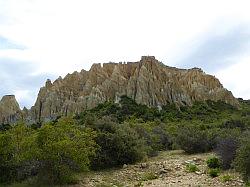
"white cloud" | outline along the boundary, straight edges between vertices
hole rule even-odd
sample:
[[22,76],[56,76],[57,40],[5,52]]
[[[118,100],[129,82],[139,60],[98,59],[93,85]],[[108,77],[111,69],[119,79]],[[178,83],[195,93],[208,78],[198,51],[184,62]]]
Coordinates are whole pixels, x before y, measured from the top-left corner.
[[[34,90],[16,90],[14,93],[15,96],[20,106],[22,107],[26,106],[27,107],[31,107],[26,105],[28,104],[26,103],[35,103],[36,98],[35,98],[37,94],[36,92],[35,94]],[[38,89],[35,89],[35,90],[37,93]]]
[[217,33],[221,32],[235,24],[245,23],[249,25],[250,21],[249,1],[240,0],[236,1],[220,0],[212,0],[208,1],[192,0],[187,1],[183,0],[170,1],[166,0],[93,0],[8,0],[0,0],[0,35],[25,47],[25,50],[0,50],[0,58],[10,58],[33,63],[36,67],[31,74],[37,75],[44,73],[49,73],[57,76],[82,69],[89,69],[92,63],[96,62],[121,61],[136,61],[143,55],[155,55],[156,57],[169,65],[175,65],[178,58],[188,50],[183,47],[188,43],[192,42],[196,37],[201,35],[215,25]]
[[233,90],[233,93],[235,97],[238,97],[246,99],[250,99],[250,90],[249,83],[250,77],[249,73],[250,67],[250,57],[246,58],[240,59],[240,62],[233,65],[225,69],[223,69],[219,71],[216,73],[215,74],[224,85],[224,86],[230,90]]

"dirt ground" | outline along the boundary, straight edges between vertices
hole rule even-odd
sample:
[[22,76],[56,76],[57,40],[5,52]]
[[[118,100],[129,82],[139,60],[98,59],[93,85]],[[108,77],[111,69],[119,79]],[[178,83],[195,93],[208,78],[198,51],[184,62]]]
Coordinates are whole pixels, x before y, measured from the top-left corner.
[[[79,175],[80,181],[79,185],[74,185],[74,187],[134,187],[166,187],[170,186],[177,187],[185,186],[198,187],[208,187],[212,186],[216,187],[225,186],[244,186],[244,184],[238,173],[232,171],[226,171],[220,172],[219,176],[214,178],[210,177],[207,173],[208,169],[206,165],[206,161],[209,157],[213,156],[213,153],[198,154],[192,155],[188,155],[181,151],[166,151],[162,152],[156,157],[151,158],[144,162],[133,165],[125,165],[119,169],[114,169],[97,172],[91,172],[87,174]],[[194,172],[189,172],[186,167],[189,163],[197,165],[198,171]],[[228,179],[225,181],[226,177]]]

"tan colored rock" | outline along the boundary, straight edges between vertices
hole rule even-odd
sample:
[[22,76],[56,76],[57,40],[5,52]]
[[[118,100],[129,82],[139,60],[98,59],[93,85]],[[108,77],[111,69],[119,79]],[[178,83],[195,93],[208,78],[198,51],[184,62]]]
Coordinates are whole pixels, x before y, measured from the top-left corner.
[[132,98],[138,103],[161,108],[162,106],[170,103],[174,103],[178,106],[185,105],[191,105],[195,101],[202,101],[211,100],[216,101],[220,100],[235,106],[239,106],[238,100],[232,95],[232,93],[224,88],[217,78],[213,76],[205,74],[200,68],[186,69],[181,69],[167,66],[157,60],[152,56],[143,56],[140,61],[136,62],[120,63],[93,64],[89,71],[82,70],[81,72],[76,72],[66,75],[64,78],[60,77],[52,83],[49,79],[46,81],[45,86],[40,89],[35,105],[29,111],[25,109],[21,111],[16,101],[14,96],[4,96],[0,105],[0,122],[12,122],[22,117],[31,123],[41,121],[47,121],[52,120],[60,116],[68,116],[96,106],[100,103],[111,100],[118,101],[120,96],[125,95]]
[[14,95],[5,95],[7,96],[3,96],[0,102],[0,124],[5,123],[5,124],[9,123],[13,123],[17,121],[17,120],[22,118],[22,111],[20,109],[18,102],[16,100]]
[[191,105],[195,101],[202,101],[211,100],[216,101],[221,100],[234,106],[238,106],[238,100],[234,98],[231,92],[224,88],[217,78],[213,76],[205,74],[200,68],[186,69],[180,69],[166,66],[157,60],[152,56],[143,56],[139,62],[117,63],[93,64],[89,71],[82,70],[81,72],[76,72],[69,74],[63,79],[60,77],[52,83],[48,79],[44,87],[41,88],[36,102],[30,112],[31,118],[37,121],[43,120],[47,121],[63,115],[69,115],[80,112],[85,109],[93,108],[98,104],[110,100],[116,100],[122,95],[126,95],[136,100],[136,102],[150,106],[156,106],[160,107],[172,103],[179,105]]

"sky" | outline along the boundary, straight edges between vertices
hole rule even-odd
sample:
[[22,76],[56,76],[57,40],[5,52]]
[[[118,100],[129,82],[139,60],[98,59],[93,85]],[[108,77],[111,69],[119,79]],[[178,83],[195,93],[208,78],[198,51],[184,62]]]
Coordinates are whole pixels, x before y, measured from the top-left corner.
[[54,80],[58,77],[83,69],[88,70],[93,63],[139,61],[141,56],[150,55],[154,56],[168,66],[183,68],[201,67],[208,74],[215,75],[227,89],[231,91],[235,97],[250,99],[250,19],[250,0],[136,0],[14,0],[0,0],[0,97],[7,94],[14,94],[21,106],[31,107],[35,101],[40,87],[44,85],[47,78]]

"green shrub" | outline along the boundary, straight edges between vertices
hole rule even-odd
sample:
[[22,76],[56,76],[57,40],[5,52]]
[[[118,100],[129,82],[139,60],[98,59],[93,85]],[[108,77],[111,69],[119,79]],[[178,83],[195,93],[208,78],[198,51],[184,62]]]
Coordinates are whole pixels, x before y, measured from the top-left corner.
[[38,179],[44,182],[49,183],[61,184],[66,183],[75,183],[74,172],[84,171],[88,170],[88,167],[90,163],[90,157],[94,156],[96,148],[96,144],[94,140],[95,136],[96,136],[94,132],[88,128],[82,129],[76,126],[74,121],[70,117],[61,119],[53,125],[47,124],[41,127],[38,131],[37,143],[39,151],[36,156],[40,163],[39,174]]
[[148,172],[144,173],[141,177],[141,181],[146,181],[151,180],[158,179],[158,177],[155,173],[151,172]]
[[[134,128],[139,135],[140,138],[145,140],[147,145],[148,147],[149,145],[150,150],[148,153],[149,156],[155,156],[157,155],[159,151],[168,150],[172,148],[172,140],[165,129],[163,128],[165,128],[164,124],[160,123],[161,124],[157,124],[157,122],[149,122],[145,123],[136,123],[132,124],[132,128]],[[131,124],[127,124],[125,125],[129,125]]]
[[236,155],[236,151],[238,147],[238,141],[236,137],[230,137],[222,139],[218,142],[216,149],[215,150],[216,153],[219,157],[221,161],[221,164],[223,169],[227,169],[231,168],[231,165]]
[[59,184],[66,183],[75,183],[74,174],[76,172],[88,170],[90,162],[90,157],[94,156],[96,148],[96,144],[94,140],[95,136],[96,136],[94,132],[88,128],[81,128],[75,125],[75,121],[70,118],[64,118],[52,124],[47,124],[38,129],[34,130],[33,127],[29,127],[24,124],[18,124],[6,131],[0,133],[0,182],[7,182],[20,181],[33,176],[38,175],[39,184],[42,181],[50,184],[55,183]]
[[246,182],[250,181],[250,132],[247,132],[244,137],[241,141],[240,146],[237,150],[236,152],[236,156],[233,164],[237,171],[238,171],[242,174],[244,179]]
[[154,127],[152,130],[153,143],[152,147],[157,151],[167,150],[171,149],[172,145],[172,141],[171,138],[164,129],[164,126],[162,125],[161,125]]
[[187,153],[191,154],[196,153],[200,153],[209,151],[211,149],[208,138],[207,133],[207,132],[203,130],[199,130],[198,128],[194,126],[189,126],[191,127],[184,127],[181,129],[180,129],[176,138],[176,141],[177,143],[180,147],[182,149]]
[[215,169],[216,168],[220,168],[221,167],[220,160],[216,157],[212,157],[208,159],[207,160],[206,162],[208,167],[211,168]]
[[219,168],[210,168],[208,171],[209,176],[214,177],[212,178],[219,176],[220,170]]
[[0,182],[6,182],[19,181],[24,179],[32,175],[32,169],[36,162],[34,156],[37,152],[35,141],[36,137],[36,133],[21,122],[13,127],[1,133],[0,134]]
[[[95,128],[97,132],[96,142],[100,147],[92,161],[92,166],[94,169],[103,168],[107,168],[116,166],[120,166],[124,164],[129,164],[134,163],[143,159],[146,155],[147,151],[147,147],[144,140],[139,138],[139,136],[134,129],[130,128],[128,125],[122,124],[117,124],[111,121],[106,120],[104,121],[99,121]],[[101,123],[106,125],[99,124]]]
[[220,127],[223,128],[231,129],[238,128],[242,130],[245,130],[246,128],[246,124],[241,120],[236,120],[238,119],[234,120],[236,119],[232,119],[227,121],[223,123],[222,123]]
[[192,163],[186,165],[186,170],[189,172],[194,172],[199,171],[198,167],[194,164],[190,164]]
[[225,175],[221,176],[221,181],[224,182],[228,182],[233,180],[233,177],[230,175]]

